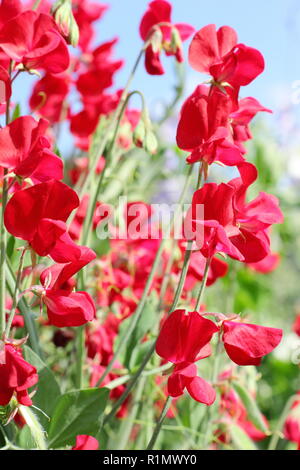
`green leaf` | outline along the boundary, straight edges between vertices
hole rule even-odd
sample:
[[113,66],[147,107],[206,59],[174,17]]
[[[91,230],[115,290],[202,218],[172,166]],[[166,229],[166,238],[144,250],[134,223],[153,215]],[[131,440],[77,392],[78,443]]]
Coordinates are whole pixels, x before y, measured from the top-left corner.
[[14,251],[15,243],[15,237],[11,236],[10,236],[8,240],[6,250],[7,256],[10,260],[11,259]]
[[232,439],[234,445],[237,450],[257,450],[256,446],[254,444],[249,437],[242,428],[237,425],[231,422],[230,427],[230,431]]
[[21,116],[21,108],[19,103],[17,103],[14,109],[13,114],[11,120],[12,121],[13,121],[19,117]]
[[39,378],[37,386],[37,391],[32,399],[35,406],[44,412],[47,416],[43,415],[43,413],[38,413],[40,422],[46,430],[49,426],[49,420],[46,416],[51,417],[56,403],[61,394],[60,388],[53,373],[32,349],[25,345],[23,349],[25,359],[37,369]]
[[255,401],[248,391],[239,383],[236,382],[232,385],[239,396],[245,407],[247,411],[248,416],[247,417],[254,425],[258,429],[264,433],[268,434],[268,429],[264,421],[263,416],[258,407]]
[[99,430],[101,423],[102,417],[108,398],[109,390],[104,388],[90,388],[69,392],[61,396],[58,401],[51,420],[48,434],[49,444],[49,448],[56,448],[75,444],[76,435],[85,434],[95,436]]

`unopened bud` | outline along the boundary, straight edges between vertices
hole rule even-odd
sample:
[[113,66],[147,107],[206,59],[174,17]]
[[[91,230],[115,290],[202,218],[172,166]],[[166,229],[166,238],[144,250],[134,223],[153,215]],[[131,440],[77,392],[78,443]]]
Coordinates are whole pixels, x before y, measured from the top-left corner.
[[75,47],[77,46],[79,39],[79,31],[78,26],[73,15],[71,1],[69,0],[59,0],[52,6],[52,14],[54,17],[56,23],[59,28],[62,35],[64,36],[68,43]]
[[156,53],[160,51],[162,47],[163,40],[163,36],[162,32],[160,28],[155,28],[154,32],[151,35],[150,39],[150,43],[152,47],[154,53]]

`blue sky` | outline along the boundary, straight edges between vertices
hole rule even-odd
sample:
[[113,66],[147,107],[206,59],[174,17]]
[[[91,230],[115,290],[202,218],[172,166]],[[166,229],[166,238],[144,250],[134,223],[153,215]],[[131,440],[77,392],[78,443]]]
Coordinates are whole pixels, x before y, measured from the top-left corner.
[[[257,98],[266,106],[270,107],[275,111],[285,104],[290,105],[293,91],[292,86],[293,82],[300,79],[300,2],[296,0],[253,0],[249,2],[234,0],[216,0],[209,2],[198,0],[173,0],[173,22],[186,22],[192,24],[197,30],[209,23],[214,23],[218,26],[227,24],[235,28],[239,37],[239,41],[258,49],[263,53],[266,63],[266,68],[264,73],[241,92],[245,95],[251,95]],[[117,34],[120,40],[116,50],[116,55],[126,59],[126,64],[124,68],[118,75],[116,85],[121,87],[125,82],[139,49],[141,42],[138,32],[139,23],[148,3],[148,0],[110,0],[111,7],[106,13],[98,27],[98,39],[109,39]],[[146,75],[142,65],[138,71],[133,86],[140,89],[151,102],[169,96],[172,91],[171,87],[174,82],[172,59],[167,57],[164,61],[167,73],[163,76],[155,77]],[[199,82],[204,80],[205,76],[196,73],[187,64],[188,88],[191,88]]]
[[[214,0],[210,2],[199,0],[172,0],[173,10],[172,21],[177,22],[188,22],[198,29],[210,23],[214,23],[218,26],[229,25],[236,29],[240,42],[259,49],[265,57],[266,67],[264,73],[241,91],[241,96],[254,96],[264,105],[272,109],[274,113],[273,117],[265,115],[267,122],[275,123],[278,132],[284,133],[284,140],[289,141],[299,134],[300,104],[300,92],[299,93],[299,104],[293,102],[294,91],[292,86],[299,80],[298,87],[300,91],[300,0],[253,0],[248,2],[240,0]],[[94,42],[95,46],[118,35],[119,39],[115,54],[116,58],[125,59],[125,67],[117,74],[115,85],[117,89],[123,87],[142,44],[138,31],[141,18],[147,7],[148,0],[107,0],[111,6],[97,26],[97,36]],[[131,89],[138,89],[143,92],[152,111],[156,109],[156,104],[169,101],[173,97],[174,73],[174,58],[164,57],[163,61],[166,71],[164,76],[151,76],[147,75],[141,62]],[[36,79],[22,77],[22,81],[16,81],[14,91],[14,101],[22,102],[22,110],[26,112],[25,105],[29,91],[29,86],[26,92],[26,85]],[[192,70],[186,61],[187,84],[185,96],[192,92],[197,84],[208,78]],[[188,45],[190,41],[185,42],[185,59]],[[106,1],[100,0],[100,4]]]

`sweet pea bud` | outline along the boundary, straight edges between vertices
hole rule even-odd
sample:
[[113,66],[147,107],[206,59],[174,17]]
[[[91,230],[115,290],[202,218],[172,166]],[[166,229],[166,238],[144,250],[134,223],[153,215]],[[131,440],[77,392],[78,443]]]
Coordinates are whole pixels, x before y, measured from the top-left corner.
[[73,15],[71,1],[69,0],[58,0],[53,6],[52,11],[55,21],[59,28],[62,34],[66,39],[68,43],[75,47],[77,46],[79,39],[79,29]]
[[138,122],[138,123],[133,133],[133,139],[134,145],[140,148],[142,148],[145,137],[146,132],[145,127],[145,125],[142,119]]
[[179,49],[181,52],[182,46],[182,42],[181,37],[177,29],[178,28],[173,27],[171,33],[171,37],[170,48],[173,53],[176,54]]
[[8,405],[4,406],[0,406],[0,423],[5,426],[9,424],[9,422],[13,419],[16,414],[18,410],[18,404],[17,400],[13,397]]
[[158,26],[158,28],[155,28],[152,34],[151,33],[150,41],[149,41],[152,47],[154,53],[156,53],[160,51],[162,46],[163,40],[163,35],[161,30]]
[[152,126],[148,111],[145,107],[142,112],[141,117],[133,133],[133,141],[136,146],[140,148],[144,148],[148,153],[153,154],[157,153],[157,146],[158,146],[156,137],[152,130]]
[[151,131],[147,131],[146,134],[145,140],[144,147],[147,152],[151,154],[156,154],[158,146],[157,141],[155,134]]

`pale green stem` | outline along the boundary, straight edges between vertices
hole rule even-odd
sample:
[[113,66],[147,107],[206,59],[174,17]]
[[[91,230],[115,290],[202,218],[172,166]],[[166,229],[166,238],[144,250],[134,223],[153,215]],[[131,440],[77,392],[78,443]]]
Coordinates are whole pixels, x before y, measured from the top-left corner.
[[20,287],[22,272],[23,271],[24,257],[26,252],[26,248],[24,248],[20,256],[19,268],[18,269],[14,292],[12,302],[12,306],[6,327],[5,334],[8,339],[10,332],[10,331],[13,321],[18,301],[18,295]]
[[165,403],[160,416],[155,427],[153,434],[149,443],[147,447],[147,450],[152,450],[154,446],[162,426],[165,417],[172,403],[172,397],[168,396]]
[[200,307],[203,300],[203,297],[207,281],[209,270],[211,260],[209,257],[206,261],[205,268],[203,276],[203,278],[199,291],[196,303],[195,310],[198,311]]

